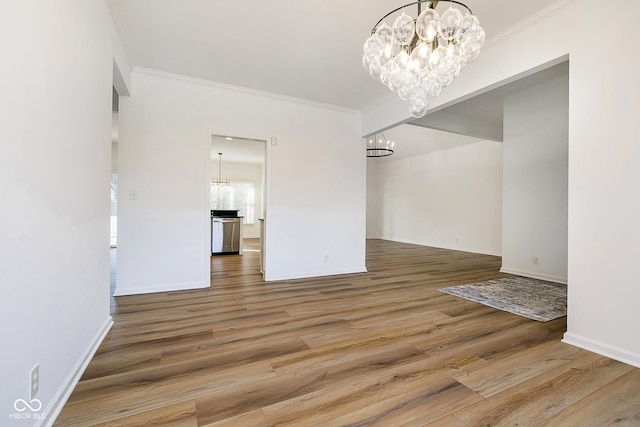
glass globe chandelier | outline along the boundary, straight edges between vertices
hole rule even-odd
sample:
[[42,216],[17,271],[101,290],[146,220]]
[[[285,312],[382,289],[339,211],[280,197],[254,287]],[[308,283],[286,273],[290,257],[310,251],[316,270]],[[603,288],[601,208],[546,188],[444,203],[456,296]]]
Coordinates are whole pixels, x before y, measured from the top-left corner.
[[[420,0],[400,7],[390,12],[379,20],[373,28],[363,47],[363,65],[373,78],[378,79],[393,91],[397,91],[399,97],[410,102],[410,114],[415,118],[423,117],[428,109],[428,99],[437,97],[441,92],[442,88],[448,86],[466,65],[476,59],[485,40],[485,33],[478,20],[467,6],[457,1],[451,0],[444,2],[449,4],[448,9],[441,14],[434,9],[440,1]],[[404,11],[405,7],[417,5],[419,15],[414,19]],[[403,11],[395,20],[392,27],[383,21],[398,11]],[[428,5],[422,12],[422,4]]]
[[384,157],[392,155],[394,153],[395,143],[387,138],[381,131],[380,133],[372,136],[367,139],[367,157]]

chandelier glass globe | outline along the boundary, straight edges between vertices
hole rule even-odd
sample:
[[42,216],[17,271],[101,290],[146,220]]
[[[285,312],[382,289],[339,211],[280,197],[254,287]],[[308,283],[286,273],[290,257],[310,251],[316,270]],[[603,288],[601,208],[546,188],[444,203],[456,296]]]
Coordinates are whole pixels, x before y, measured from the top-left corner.
[[[410,102],[409,112],[415,118],[423,117],[427,112],[429,99],[439,96],[443,88],[449,85],[466,65],[476,59],[485,41],[485,33],[478,20],[467,6],[457,1],[442,1],[449,7],[440,14],[435,8],[440,1],[420,0],[403,6],[388,13],[373,28],[370,37],[365,41],[363,49],[363,66],[373,78],[378,79],[402,99]],[[414,18],[405,12],[405,8],[416,4],[418,8],[418,17]],[[395,19],[391,27],[384,20],[401,11],[400,15]],[[423,12],[422,5],[427,7]]]

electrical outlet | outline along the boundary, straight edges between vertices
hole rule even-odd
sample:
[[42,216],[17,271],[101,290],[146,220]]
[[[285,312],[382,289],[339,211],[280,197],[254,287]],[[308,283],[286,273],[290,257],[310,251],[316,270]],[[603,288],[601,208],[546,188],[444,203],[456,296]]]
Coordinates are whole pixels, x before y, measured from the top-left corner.
[[39,378],[40,380],[39,371],[39,364],[36,364],[30,372],[29,379],[30,380],[29,397],[30,401],[34,399],[39,390]]

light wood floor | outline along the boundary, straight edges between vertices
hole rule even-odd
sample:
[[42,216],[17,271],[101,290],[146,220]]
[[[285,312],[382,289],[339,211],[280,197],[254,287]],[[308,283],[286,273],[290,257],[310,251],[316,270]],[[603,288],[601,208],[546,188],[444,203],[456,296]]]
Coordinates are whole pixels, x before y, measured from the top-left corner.
[[258,271],[258,253],[212,257],[212,284],[211,289],[115,298],[114,324],[56,422],[61,426],[330,426],[570,426],[640,425],[640,370],[559,342],[566,327],[565,317],[543,324],[438,292],[436,288],[507,276],[499,272],[500,258],[376,240],[367,242],[367,266],[369,273],[264,283]]

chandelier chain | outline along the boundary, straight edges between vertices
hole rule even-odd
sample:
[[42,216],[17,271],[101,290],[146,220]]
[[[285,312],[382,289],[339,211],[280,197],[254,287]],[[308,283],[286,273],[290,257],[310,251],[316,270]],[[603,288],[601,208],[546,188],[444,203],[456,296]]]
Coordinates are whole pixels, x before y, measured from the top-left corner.
[[[383,16],[374,26],[371,31],[372,36],[374,34],[377,28],[386,18],[395,13],[409,6],[418,5],[418,16],[421,12],[421,5],[425,3],[429,3],[429,8],[435,9],[440,0],[419,0],[414,2],[406,4],[395,9]],[[453,0],[449,0],[449,3],[454,3],[466,8],[470,15],[474,15],[473,14],[470,8],[464,4],[458,1]]]

